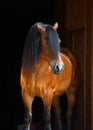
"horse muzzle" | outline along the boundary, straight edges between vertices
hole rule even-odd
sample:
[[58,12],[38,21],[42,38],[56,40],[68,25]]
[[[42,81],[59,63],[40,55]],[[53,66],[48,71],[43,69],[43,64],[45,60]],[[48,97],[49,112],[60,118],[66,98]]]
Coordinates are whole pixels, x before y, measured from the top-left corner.
[[52,71],[53,69],[54,74],[59,74],[63,71],[64,67],[64,64],[54,63],[52,63],[51,65]]

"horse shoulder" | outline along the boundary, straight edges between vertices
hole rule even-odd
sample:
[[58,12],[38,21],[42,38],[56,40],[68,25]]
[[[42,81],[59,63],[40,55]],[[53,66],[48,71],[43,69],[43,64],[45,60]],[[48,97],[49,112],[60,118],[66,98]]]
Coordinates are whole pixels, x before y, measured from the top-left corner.
[[68,89],[71,83],[73,74],[73,66],[71,61],[69,57],[62,53],[61,52],[61,56],[64,63],[64,68],[62,72],[60,72],[62,73],[58,75],[58,78],[60,87],[62,87],[64,93],[67,89]]

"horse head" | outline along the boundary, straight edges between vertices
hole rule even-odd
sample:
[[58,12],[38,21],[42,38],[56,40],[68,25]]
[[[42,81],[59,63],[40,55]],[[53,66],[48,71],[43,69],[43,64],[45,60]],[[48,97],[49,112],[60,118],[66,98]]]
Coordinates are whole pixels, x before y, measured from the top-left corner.
[[53,72],[56,74],[57,74],[61,73],[64,68],[64,64],[62,60],[62,58],[60,54],[60,39],[58,33],[57,34],[58,23],[55,23],[54,26],[48,25],[44,25],[40,23],[39,24],[38,22],[37,27],[40,32],[41,36],[41,45],[42,55],[43,55],[45,60],[49,62],[47,63],[49,63],[51,67]]

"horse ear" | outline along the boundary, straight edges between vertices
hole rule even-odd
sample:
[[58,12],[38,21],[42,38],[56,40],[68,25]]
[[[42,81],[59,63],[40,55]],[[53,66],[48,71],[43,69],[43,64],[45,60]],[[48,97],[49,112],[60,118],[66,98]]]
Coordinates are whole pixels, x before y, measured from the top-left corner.
[[58,28],[58,22],[56,22],[53,27],[56,31]]
[[45,34],[45,28],[41,26],[38,24],[37,23],[37,27],[41,34]]
[[41,34],[41,40],[42,42],[40,43],[44,43],[46,41],[45,28],[38,24],[37,23],[37,27]]

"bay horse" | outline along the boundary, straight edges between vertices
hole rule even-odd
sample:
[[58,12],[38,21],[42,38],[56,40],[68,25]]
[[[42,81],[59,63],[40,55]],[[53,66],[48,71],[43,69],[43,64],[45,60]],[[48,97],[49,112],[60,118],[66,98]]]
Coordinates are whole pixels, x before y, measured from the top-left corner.
[[[23,51],[22,60],[21,72],[20,76],[21,92],[23,101],[25,106],[24,125],[24,130],[30,130],[30,126],[32,119],[32,106],[35,96],[40,97],[42,100],[44,105],[43,122],[44,126],[44,130],[50,130],[52,129],[51,124],[51,105],[54,108],[57,121],[57,126],[56,130],[62,130],[62,123],[60,115],[61,110],[60,107],[59,100],[59,96],[63,94],[68,90],[67,95],[72,95],[67,99],[72,100],[76,100],[73,98],[76,90],[76,88],[72,87],[70,88],[71,85],[73,80],[77,83],[76,72],[75,74],[76,64],[73,64],[75,60],[71,54],[66,50],[65,49],[61,50],[60,45],[60,39],[57,30],[58,26],[58,22],[53,25],[54,26],[47,24],[42,23],[40,22],[36,23],[32,26],[31,27],[28,33],[25,43]],[[71,110],[73,106],[74,103],[70,104],[68,104],[69,110],[68,115],[70,118],[71,114]]]

